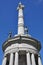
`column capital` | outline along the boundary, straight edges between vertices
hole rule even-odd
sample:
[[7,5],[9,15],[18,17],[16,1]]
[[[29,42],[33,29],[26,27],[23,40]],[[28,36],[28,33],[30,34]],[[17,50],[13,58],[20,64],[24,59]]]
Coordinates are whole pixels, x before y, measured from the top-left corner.
[[13,52],[9,53],[12,54],[13,54]]
[[6,56],[5,52],[3,57],[7,57]]
[[18,50],[16,50],[15,53],[20,51]]
[[26,50],[26,53],[30,53],[30,51]]
[[40,54],[38,54],[38,57],[40,57]]

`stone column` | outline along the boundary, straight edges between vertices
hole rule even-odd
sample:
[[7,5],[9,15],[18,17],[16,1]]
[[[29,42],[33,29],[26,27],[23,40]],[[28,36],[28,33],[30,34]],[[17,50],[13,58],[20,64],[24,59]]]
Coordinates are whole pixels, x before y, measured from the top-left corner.
[[38,59],[38,65],[42,65],[41,59],[39,54]]
[[14,65],[18,65],[18,52],[15,52],[15,61]]
[[10,55],[10,60],[9,65],[13,65],[13,60],[14,54],[12,52]]
[[34,53],[33,55],[32,53],[31,58],[32,65],[36,65]]
[[22,3],[20,2],[17,8],[18,12],[18,34],[24,34],[24,20],[23,13],[24,5],[20,4]]
[[26,55],[27,61],[27,65],[31,65],[30,55],[29,51]]
[[2,64],[2,65],[6,65],[7,59],[7,57],[4,57]]

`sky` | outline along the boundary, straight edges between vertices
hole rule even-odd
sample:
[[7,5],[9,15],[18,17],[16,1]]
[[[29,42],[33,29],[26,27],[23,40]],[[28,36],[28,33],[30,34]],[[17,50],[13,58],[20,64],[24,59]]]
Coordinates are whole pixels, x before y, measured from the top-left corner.
[[9,32],[11,31],[12,32],[12,36],[15,36],[13,35],[17,34],[18,18],[18,14],[17,7],[19,2],[23,2],[21,3],[24,4],[25,8],[24,6],[24,22],[25,26],[29,27],[28,28],[29,33],[28,31],[28,33],[34,38],[40,41],[41,43],[41,47],[42,47],[40,51],[41,59],[43,64],[43,0],[0,0],[0,65],[2,65],[3,56],[4,54],[2,50],[2,45],[5,40],[8,39]]

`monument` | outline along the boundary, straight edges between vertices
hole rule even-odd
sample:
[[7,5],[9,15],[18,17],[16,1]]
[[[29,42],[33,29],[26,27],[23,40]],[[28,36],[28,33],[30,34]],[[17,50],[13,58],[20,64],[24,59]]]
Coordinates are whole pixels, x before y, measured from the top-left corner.
[[30,35],[29,36],[27,26],[25,29],[24,26],[24,18],[23,14],[24,4],[23,6],[20,2],[17,8],[18,12],[18,34],[13,37],[12,38],[12,34],[10,31],[9,36],[9,38],[3,43],[2,48],[4,53],[4,57],[3,60],[2,65],[42,65],[40,55],[40,53],[39,53],[41,49],[41,46],[40,41],[39,41],[35,39]]

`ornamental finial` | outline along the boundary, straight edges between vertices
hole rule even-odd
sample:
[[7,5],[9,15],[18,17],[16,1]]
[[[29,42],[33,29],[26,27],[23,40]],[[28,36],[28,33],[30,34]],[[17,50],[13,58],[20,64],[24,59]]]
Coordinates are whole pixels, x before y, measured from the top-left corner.
[[19,2],[19,4],[17,8],[17,10],[22,9],[24,8],[24,4],[23,6],[21,2]]

